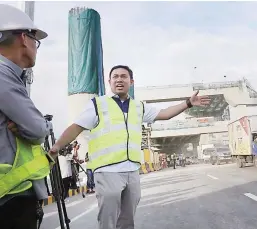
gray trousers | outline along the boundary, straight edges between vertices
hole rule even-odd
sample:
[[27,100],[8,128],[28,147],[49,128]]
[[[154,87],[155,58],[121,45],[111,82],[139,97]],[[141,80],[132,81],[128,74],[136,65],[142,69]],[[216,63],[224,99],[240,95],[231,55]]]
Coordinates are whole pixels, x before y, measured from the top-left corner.
[[99,211],[98,216],[98,221],[99,229],[134,229],[134,218],[137,206],[140,200],[141,196],[141,192],[139,170],[134,172],[122,172],[122,173],[104,172],[94,173],[96,195],[98,202]]

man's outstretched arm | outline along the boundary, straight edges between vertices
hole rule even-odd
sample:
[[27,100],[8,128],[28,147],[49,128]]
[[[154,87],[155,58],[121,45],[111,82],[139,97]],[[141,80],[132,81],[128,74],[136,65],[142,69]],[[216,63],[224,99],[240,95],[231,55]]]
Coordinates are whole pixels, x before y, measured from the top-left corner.
[[155,119],[155,121],[160,120],[168,120],[176,116],[185,111],[188,107],[186,103],[187,102],[183,102],[183,103],[173,106],[171,106],[165,109],[162,109],[159,113]]
[[98,119],[95,112],[95,108],[92,101],[90,101],[86,106],[82,113],[81,113],[71,126],[68,127],[63,133],[56,143],[52,148],[49,153],[55,158],[57,155],[59,150],[63,149],[65,146],[75,140],[80,133],[85,130],[90,130],[94,128],[94,127],[97,123]]
[[160,120],[168,120],[178,115],[183,112],[188,108],[191,106],[206,106],[210,104],[210,98],[207,96],[198,96],[199,91],[198,91],[194,93],[191,98],[184,102],[180,104],[173,106],[167,107],[169,108],[163,109],[161,110],[155,119],[155,121]]
[[67,128],[63,133],[61,136],[53,146],[51,150],[50,151],[50,155],[54,158],[56,158],[58,155],[58,151],[62,149],[68,144],[75,140],[80,133],[85,130],[84,128],[76,124],[73,124]]

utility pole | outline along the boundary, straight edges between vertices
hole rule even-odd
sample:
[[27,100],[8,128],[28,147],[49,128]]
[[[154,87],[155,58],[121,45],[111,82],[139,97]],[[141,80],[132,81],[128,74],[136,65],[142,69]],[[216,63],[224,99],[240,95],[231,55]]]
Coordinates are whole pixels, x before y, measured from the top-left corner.
[[[27,81],[26,86],[29,97],[30,97],[31,91],[31,84],[33,83],[34,73],[33,75],[33,70],[34,69],[30,68],[26,70],[26,75]],[[25,13],[30,17],[33,22],[34,20],[34,8],[35,2],[33,1],[25,1]]]
[[[19,8],[23,11],[30,17],[33,22],[34,20],[34,10],[35,2],[33,1],[22,1],[18,3],[18,8]],[[29,96],[30,98],[31,90],[31,84],[33,83],[33,79],[34,77],[32,68],[28,68],[30,69],[26,69],[26,88]]]

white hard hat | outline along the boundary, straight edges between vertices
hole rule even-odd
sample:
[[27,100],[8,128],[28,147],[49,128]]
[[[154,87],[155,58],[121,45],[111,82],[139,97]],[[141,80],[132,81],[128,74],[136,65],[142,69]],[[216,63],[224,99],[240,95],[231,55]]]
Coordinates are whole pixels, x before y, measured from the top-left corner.
[[1,32],[17,30],[27,30],[31,31],[31,30],[36,32],[35,37],[39,40],[46,38],[48,35],[47,33],[43,31],[38,29],[30,18],[26,13],[15,7],[8,5],[4,4],[0,4],[0,39],[4,33],[1,34]]

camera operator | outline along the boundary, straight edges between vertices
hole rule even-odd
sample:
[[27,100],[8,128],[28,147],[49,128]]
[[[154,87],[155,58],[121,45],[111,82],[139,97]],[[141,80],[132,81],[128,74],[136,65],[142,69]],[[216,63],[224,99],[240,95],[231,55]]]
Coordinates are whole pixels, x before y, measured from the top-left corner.
[[71,187],[69,188],[74,189],[78,189],[77,182],[79,178],[79,170],[80,168],[79,163],[83,163],[83,161],[79,160],[78,155],[78,151],[80,147],[80,143],[79,145],[77,141],[74,141],[73,146],[73,159],[75,160],[72,160],[72,176]]
[[[94,189],[95,187],[94,179],[94,175],[92,169],[89,168],[88,163],[87,164],[87,169],[86,169],[88,177],[87,178],[87,193],[90,194],[95,193]],[[89,162],[89,157],[88,152],[86,153],[85,162]]]
[[75,163],[78,173],[80,168],[79,164],[81,164],[85,161],[79,159],[78,151],[80,148],[80,144],[77,143],[79,142],[75,141],[74,148],[74,154],[73,158],[75,159],[74,163]]
[[73,158],[73,146],[70,144],[69,144],[61,151],[60,152],[58,157],[61,171],[62,179],[64,187],[64,197],[62,198],[66,199],[68,196],[69,190],[71,186],[72,178],[72,169],[71,165]]
[[37,209],[39,200],[47,198],[47,193],[45,183],[43,178],[49,174],[50,170],[49,162],[41,146],[49,130],[48,125],[44,117],[35,106],[28,94],[24,83],[25,69],[33,67],[35,63],[37,51],[40,45],[40,40],[47,37],[46,33],[36,28],[29,16],[20,10],[9,5],[0,4],[0,216],[1,228],[8,229],[37,229]]

